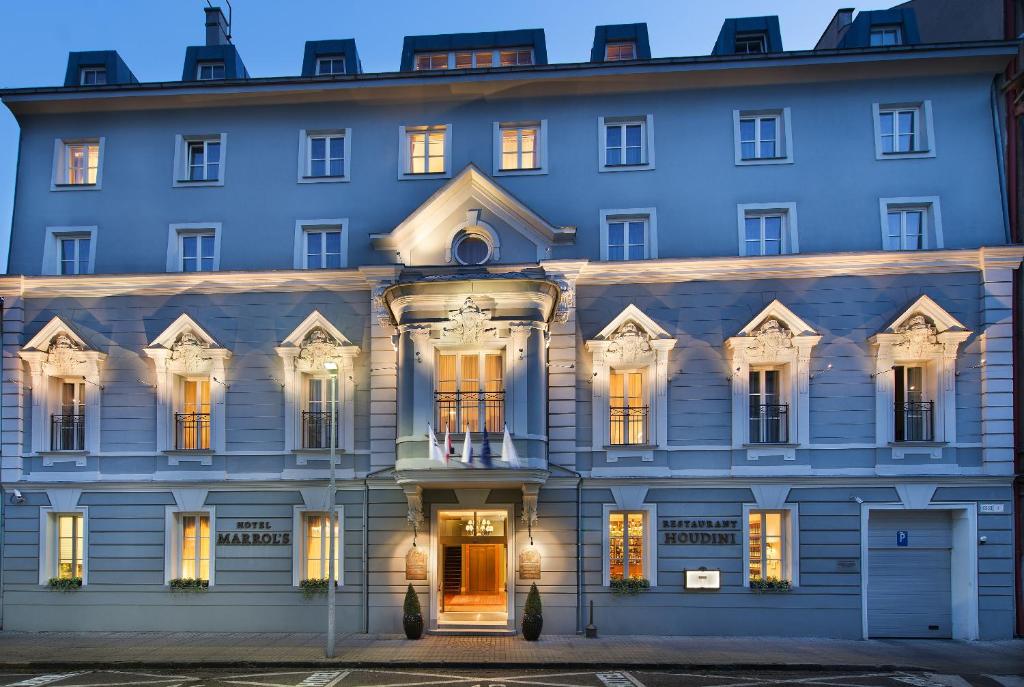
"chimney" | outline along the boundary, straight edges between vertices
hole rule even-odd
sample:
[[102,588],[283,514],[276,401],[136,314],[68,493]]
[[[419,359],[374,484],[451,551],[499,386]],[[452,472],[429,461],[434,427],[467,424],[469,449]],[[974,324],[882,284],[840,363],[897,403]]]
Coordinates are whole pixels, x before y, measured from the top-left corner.
[[837,11],[835,17],[835,21],[838,29],[842,29],[853,22],[854,8],[842,8]]
[[225,45],[230,43],[228,24],[222,10],[218,7],[208,7],[203,9],[205,10],[206,46],[219,45]]

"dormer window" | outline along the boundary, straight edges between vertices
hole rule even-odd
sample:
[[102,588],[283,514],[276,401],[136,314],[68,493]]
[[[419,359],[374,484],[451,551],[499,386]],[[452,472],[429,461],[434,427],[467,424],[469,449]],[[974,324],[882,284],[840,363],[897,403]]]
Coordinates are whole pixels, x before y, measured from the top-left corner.
[[84,67],[80,69],[80,85],[86,86],[103,85],[107,83],[106,67]]
[[735,54],[761,54],[767,52],[767,46],[766,35],[760,31],[755,33],[739,33],[736,35]]
[[448,68],[448,53],[421,53],[416,55],[415,64],[415,70],[419,71],[432,70],[442,70]]
[[524,66],[533,64],[533,51],[529,48],[515,48],[517,49],[503,50],[500,51],[500,66]]
[[636,59],[636,44],[632,41],[617,42],[605,44],[605,61],[624,61]]
[[316,75],[327,75],[344,74],[346,70],[345,67],[345,58],[341,55],[327,55],[316,58]]
[[488,68],[493,66],[494,58],[492,50],[477,50],[473,51],[455,52],[455,68],[459,69],[478,68]]
[[869,44],[872,47],[882,47],[902,45],[903,41],[901,27],[897,25],[890,25],[886,26],[876,26],[871,29]]
[[197,65],[197,80],[220,80],[225,78],[225,66],[224,62],[202,62]]

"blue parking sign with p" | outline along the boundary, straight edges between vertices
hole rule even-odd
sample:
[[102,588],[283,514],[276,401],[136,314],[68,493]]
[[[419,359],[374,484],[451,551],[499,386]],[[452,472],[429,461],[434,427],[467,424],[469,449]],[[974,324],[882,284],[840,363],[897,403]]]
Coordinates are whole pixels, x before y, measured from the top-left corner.
[[907,547],[909,539],[908,535],[908,531],[904,530],[897,530],[896,535],[896,545],[899,547]]

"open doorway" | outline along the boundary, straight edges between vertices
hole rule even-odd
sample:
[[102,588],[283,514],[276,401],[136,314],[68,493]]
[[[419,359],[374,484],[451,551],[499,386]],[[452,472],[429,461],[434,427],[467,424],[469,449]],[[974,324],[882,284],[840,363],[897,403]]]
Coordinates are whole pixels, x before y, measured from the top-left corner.
[[466,509],[439,512],[438,519],[437,561],[438,565],[438,624],[506,625],[509,619],[508,572],[508,513],[504,510]]

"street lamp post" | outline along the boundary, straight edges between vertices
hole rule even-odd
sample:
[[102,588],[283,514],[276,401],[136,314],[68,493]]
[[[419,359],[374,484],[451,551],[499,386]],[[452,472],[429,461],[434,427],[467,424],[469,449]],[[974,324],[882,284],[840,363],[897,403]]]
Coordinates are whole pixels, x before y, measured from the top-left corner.
[[336,578],[336,524],[335,520],[336,480],[335,458],[336,448],[336,422],[337,386],[338,366],[336,362],[328,360],[323,364],[330,376],[330,416],[328,424],[330,437],[329,476],[328,499],[329,545],[329,567],[327,598],[328,607],[327,612],[327,623],[326,658],[333,658],[335,654],[336,606]]

